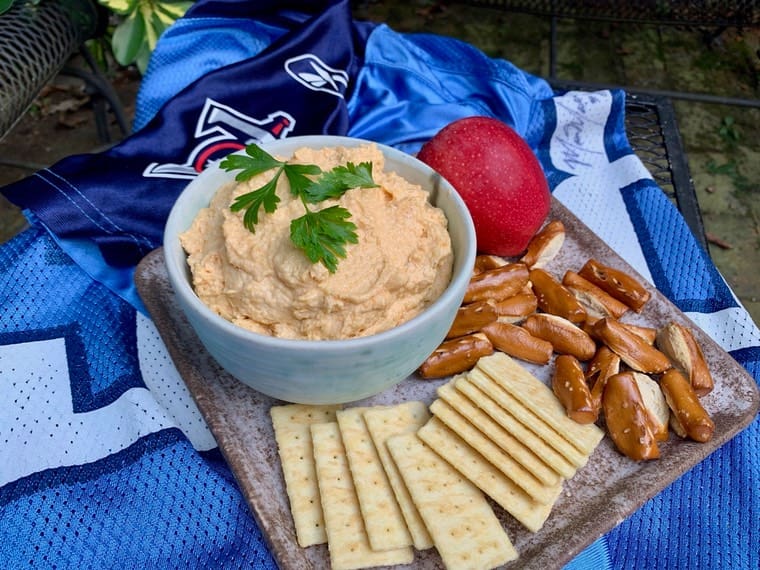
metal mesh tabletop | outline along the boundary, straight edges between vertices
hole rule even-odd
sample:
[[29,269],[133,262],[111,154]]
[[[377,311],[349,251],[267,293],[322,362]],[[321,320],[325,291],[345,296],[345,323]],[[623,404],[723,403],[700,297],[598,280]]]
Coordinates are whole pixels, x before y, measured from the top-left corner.
[[0,139],[4,136],[17,122],[45,84],[54,77],[83,42],[93,36],[98,26],[98,16],[95,6],[88,0],[69,0],[61,1],[43,0],[37,4],[27,1],[16,1],[8,12],[0,15]]
[[760,23],[760,9],[757,0],[736,0],[729,2],[722,0],[684,0],[665,2],[658,0],[633,0],[629,1],[611,0],[469,0],[473,4],[538,15],[580,19],[696,26],[748,26]]
[[660,187],[677,206],[691,230],[705,251],[709,251],[700,209],[676,121],[674,109],[669,99],[628,93],[626,104],[626,133],[633,150],[642,161]]

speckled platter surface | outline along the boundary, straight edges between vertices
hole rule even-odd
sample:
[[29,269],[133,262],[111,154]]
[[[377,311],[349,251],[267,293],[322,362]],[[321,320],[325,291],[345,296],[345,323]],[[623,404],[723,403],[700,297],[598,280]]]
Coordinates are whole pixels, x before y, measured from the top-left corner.
[[[527,531],[498,506],[493,507],[521,556],[508,567],[560,568],[592,542],[618,524],[640,506],[751,423],[757,413],[760,400],[754,379],[735,361],[659,292],[652,288],[652,298],[641,315],[625,316],[624,321],[656,327],[674,321],[690,326],[701,346],[715,380],[715,390],[701,400],[717,426],[712,441],[702,444],[685,441],[671,434],[670,440],[660,446],[661,459],[639,464],[619,455],[607,436],[576,476],[564,484],[563,491],[544,527],[537,534]],[[227,460],[280,568],[299,570],[309,568],[322,569],[330,566],[326,545],[299,548],[296,540],[269,414],[270,406],[281,403],[250,389],[223,371],[202,346],[177,305],[165,273],[161,248],[142,259],[135,276],[138,290],[173,360]],[[547,269],[559,277],[568,269],[578,270],[589,257],[637,275],[635,271],[555,199],[550,218],[563,220],[568,234],[563,249]],[[350,405],[390,404],[409,400],[432,402],[437,387],[446,380],[424,381],[413,376],[386,392]],[[444,568],[434,549],[419,552],[410,568]],[[550,368],[526,365],[538,377],[548,382]]]

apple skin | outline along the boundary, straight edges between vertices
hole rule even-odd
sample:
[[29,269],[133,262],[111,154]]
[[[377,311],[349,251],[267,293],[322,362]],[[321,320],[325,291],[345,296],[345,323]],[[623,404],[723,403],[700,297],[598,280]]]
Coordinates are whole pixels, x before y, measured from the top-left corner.
[[544,223],[550,210],[551,196],[548,183],[539,161],[525,140],[511,127],[498,119],[482,116],[473,116],[453,121],[442,129],[422,146],[417,157],[447,179],[462,197],[470,212],[475,226],[479,252],[507,257],[518,255],[525,250],[530,240]]

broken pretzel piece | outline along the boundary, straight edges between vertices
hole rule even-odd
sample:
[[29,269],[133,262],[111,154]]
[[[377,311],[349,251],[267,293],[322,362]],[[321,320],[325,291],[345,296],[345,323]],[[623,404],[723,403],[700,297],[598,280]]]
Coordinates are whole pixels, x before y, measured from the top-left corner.
[[546,313],[536,313],[526,318],[520,326],[524,327],[530,334],[550,342],[557,353],[562,354],[570,354],[582,361],[590,360],[596,352],[596,344],[590,335],[563,317]]
[[625,272],[609,266],[604,265],[593,259],[589,259],[578,272],[579,275],[605,291],[613,297],[626,304],[636,312],[640,312],[651,297],[651,293],[637,279]]
[[632,332],[620,322],[611,318],[603,318],[593,325],[593,332],[596,337],[618,355],[628,366],[637,371],[645,373],[661,373],[673,366],[667,356],[649,344],[637,334]]
[[610,316],[617,318],[621,317],[630,310],[629,306],[615,298],[577,273],[572,271],[566,271],[563,277],[562,283],[578,300],[585,309],[589,317],[593,317],[594,320]]
[[500,267],[483,271],[472,276],[465,293],[463,303],[469,303],[484,300],[503,300],[520,292],[529,280],[529,272],[527,266],[521,263],[509,263]]
[[585,377],[587,383],[590,387],[590,392],[595,405],[600,406],[605,384],[608,378],[620,372],[621,362],[620,357],[605,345],[601,345],[594,356],[589,363],[586,370]]
[[563,223],[559,220],[554,220],[545,225],[528,243],[527,250],[520,261],[530,268],[543,268],[555,257],[560,250],[564,242],[565,236],[565,228]]
[[446,336],[446,339],[454,338],[477,332],[486,325],[491,322],[496,321],[498,315],[492,302],[488,301],[480,301],[470,304],[461,306],[457,311],[455,318]]
[[649,415],[653,434],[657,441],[667,441],[669,434],[668,428],[670,419],[670,410],[659,384],[648,375],[638,372],[633,372],[633,377],[636,382],[642,397],[642,400]]
[[586,320],[586,311],[577,298],[552,275],[544,269],[537,268],[530,271],[529,278],[538,302],[538,307],[545,312],[560,316],[575,324],[582,323]]
[[522,320],[537,310],[537,299],[531,290],[527,292],[518,294],[500,301],[493,302],[494,309],[500,322],[507,322],[514,323]]
[[659,447],[652,431],[651,421],[632,371],[626,371],[614,375],[607,380],[602,399],[603,412],[607,429],[617,449],[629,458],[636,460],[647,460],[659,458]]
[[494,347],[485,335],[481,332],[445,341],[437,348],[433,352],[418,369],[420,376],[425,379],[445,377],[471,369],[480,358],[493,353]]
[[715,427],[714,423],[700,401],[688,380],[678,369],[673,368],[666,372],[660,379],[660,384],[668,405],[672,412],[671,417],[671,425],[676,433],[681,437],[687,437],[699,442],[706,442],[712,438]]
[[547,364],[553,353],[553,347],[551,343],[532,335],[522,327],[513,324],[496,321],[483,327],[482,331],[488,338],[496,349],[512,357],[538,364]]
[[675,366],[682,370],[687,377],[692,387],[698,396],[703,396],[713,390],[714,382],[700,346],[688,328],[675,322],[671,322],[661,328],[657,335],[656,343],[658,348],[670,358]]
[[555,360],[555,368],[551,380],[552,390],[564,407],[568,416],[579,424],[593,424],[598,418],[600,407],[593,399],[585,380],[584,373],[579,361],[572,355],[559,355]]
[[476,256],[473,270],[473,274],[478,274],[484,271],[498,268],[507,264],[506,260],[498,256],[490,254],[481,254]]

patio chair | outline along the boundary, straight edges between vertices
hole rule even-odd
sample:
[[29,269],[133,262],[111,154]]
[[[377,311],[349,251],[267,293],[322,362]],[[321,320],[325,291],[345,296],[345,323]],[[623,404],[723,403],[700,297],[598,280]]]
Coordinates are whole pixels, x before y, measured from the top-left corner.
[[[90,0],[15,0],[10,9],[0,15],[0,110],[0,140],[16,125],[46,84],[60,73],[66,73],[80,78],[85,82],[92,97],[99,135],[103,142],[110,141],[106,112],[110,107],[123,134],[126,134],[128,127],[119,101],[112,87],[102,74],[85,45],[87,40],[102,34],[106,18],[100,7]],[[90,70],[68,64],[76,53],[81,54]]]

